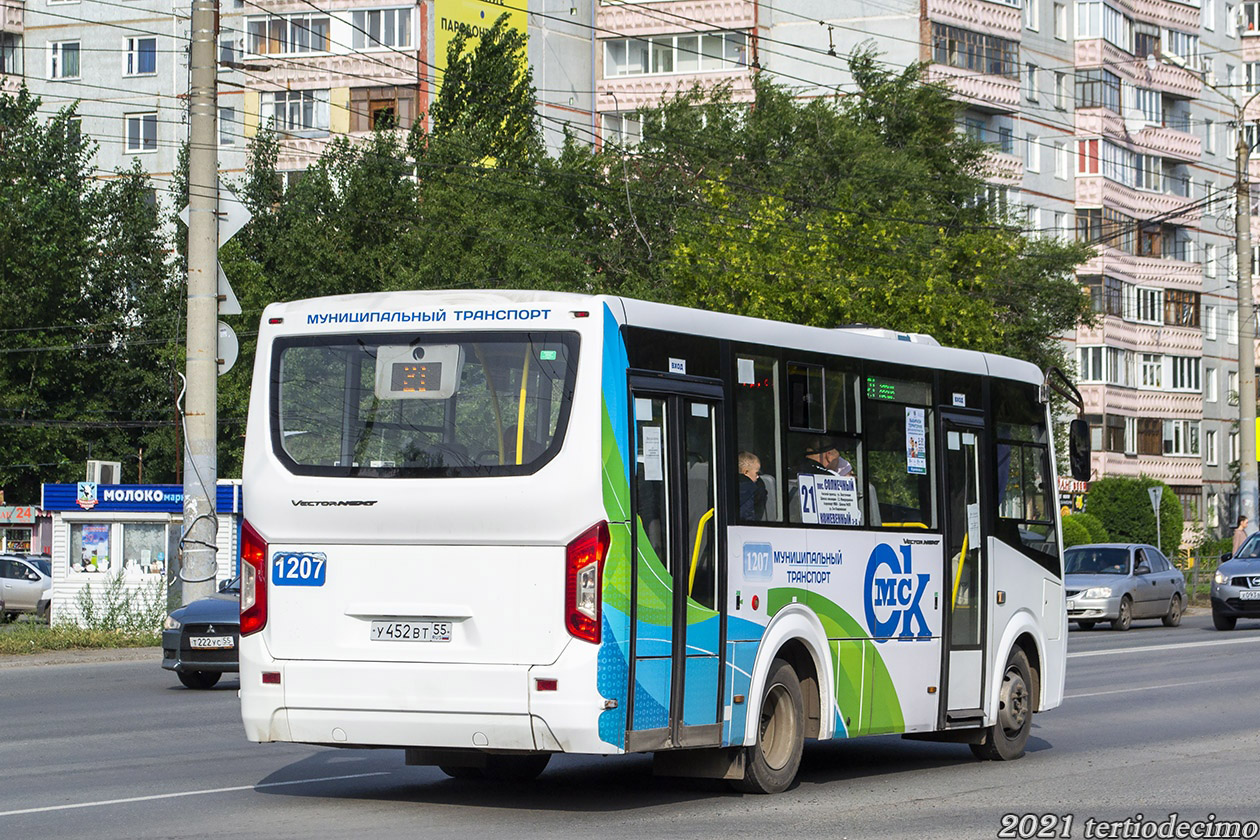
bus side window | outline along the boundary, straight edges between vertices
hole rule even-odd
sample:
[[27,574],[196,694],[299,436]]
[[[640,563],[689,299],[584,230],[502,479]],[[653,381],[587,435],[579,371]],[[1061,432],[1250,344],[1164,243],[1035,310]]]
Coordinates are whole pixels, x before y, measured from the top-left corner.
[[931,383],[896,380],[880,377],[868,377],[863,412],[864,439],[868,470],[867,483],[871,526],[935,529],[936,525],[934,441],[934,413],[931,407]]
[[1019,549],[1053,571],[1058,571],[1058,550],[1055,520],[1057,502],[1050,467],[1050,452],[1044,404],[1039,401],[1036,385],[994,379],[991,388],[996,425],[996,462],[999,493],[996,536],[1012,547]]
[[[779,363],[774,357],[746,354],[736,351],[736,384],[734,398],[737,463],[732,466],[738,474],[736,478],[738,491],[731,495],[729,520],[734,523],[783,522],[782,492],[784,487],[780,446],[779,385]],[[753,481],[759,481],[765,493],[759,492]]]

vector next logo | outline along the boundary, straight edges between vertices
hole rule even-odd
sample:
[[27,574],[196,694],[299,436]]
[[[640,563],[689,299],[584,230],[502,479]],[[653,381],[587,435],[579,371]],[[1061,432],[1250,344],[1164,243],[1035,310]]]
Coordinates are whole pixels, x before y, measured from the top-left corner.
[[868,628],[875,641],[881,643],[893,637],[901,639],[928,638],[932,635],[922,608],[922,600],[931,576],[925,573],[914,574],[911,547],[903,544],[898,552],[891,545],[884,543],[876,546],[869,558],[865,575],[865,615]]

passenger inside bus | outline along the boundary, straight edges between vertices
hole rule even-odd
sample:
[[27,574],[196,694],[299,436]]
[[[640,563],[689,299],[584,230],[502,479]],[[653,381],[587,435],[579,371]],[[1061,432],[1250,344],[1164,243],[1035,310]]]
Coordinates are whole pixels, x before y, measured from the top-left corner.
[[737,457],[739,521],[763,522],[766,517],[768,490],[761,476],[761,459],[755,454],[748,451],[740,451]]

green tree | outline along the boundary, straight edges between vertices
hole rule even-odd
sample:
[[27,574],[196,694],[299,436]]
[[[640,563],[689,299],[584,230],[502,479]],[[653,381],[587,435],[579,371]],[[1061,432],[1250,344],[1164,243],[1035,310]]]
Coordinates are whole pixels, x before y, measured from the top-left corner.
[[1081,515],[1072,515],[1063,519],[1061,524],[1064,544],[1064,548],[1092,543],[1093,541],[1088,530],[1083,523],[1079,521]]
[[[1146,543],[1161,546],[1165,554],[1174,555],[1180,547],[1183,528],[1183,510],[1174,493],[1160,481],[1145,476],[1138,478],[1108,477],[1091,482],[1086,499],[1087,511],[1101,522],[1113,541]],[[1150,501],[1148,489],[1157,486],[1163,487],[1160,505],[1160,534],[1162,541],[1157,539],[1155,514]]]
[[135,481],[140,449],[149,447],[160,463],[169,444],[173,394],[155,371],[171,337],[178,335],[177,306],[173,306],[152,187],[137,168],[105,184],[92,178],[93,144],[80,140],[73,106],[45,120],[38,117],[39,100],[24,89],[0,96],[0,286],[10,291],[0,312],[0,420],[5,428],[0,458],[0,483],[12,499],[37,500],[41,481],[80,480],[88,456],[124,462],[124,479]]
[[1071,515],[1072,519],[1082,525],[1088,533],[1090,543],[1105,543],[1110,541],[1110,537],[1106,529],[1098,518],[1088,513],[1080,513]]

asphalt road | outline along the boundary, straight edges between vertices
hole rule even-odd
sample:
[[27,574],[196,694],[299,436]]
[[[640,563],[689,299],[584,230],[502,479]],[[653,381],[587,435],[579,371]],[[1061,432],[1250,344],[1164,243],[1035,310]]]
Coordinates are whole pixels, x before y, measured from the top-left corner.
[[715,782],[653,778],[647,758],[556,758],[540,779],[524,786],[449,780],[435,769],[405,767],[398,751],[358,751],[247,743],[239,725],[235,678],[206,693],[186,690],[154,661],[0,667],[0,838],[341,838],[657,837],[998,838],[1005,813],[1072,816],[1070,827],[1055,821],[1055,836],[1085,837],[1086,821],[1149,818],[1260,820],[1260,622],[1242,622],[1233,634],[1213,631],[1208,616],[1188,616],[1180,629],[1140,622],[1128,633],[1071,630],[1067,702],[1059,709],[1036,717],[1028,755],[1014,763],[978,763],[965,746],[912,742],[890,736],[807,746],[798,785],[776,797],[742,796]]

